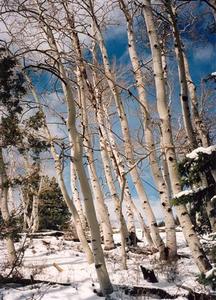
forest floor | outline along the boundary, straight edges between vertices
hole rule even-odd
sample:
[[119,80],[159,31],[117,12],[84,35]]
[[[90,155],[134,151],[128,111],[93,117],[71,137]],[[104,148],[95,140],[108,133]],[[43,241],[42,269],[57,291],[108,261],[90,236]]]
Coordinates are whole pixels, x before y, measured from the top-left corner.
[[[81,249],[80,243],[66,240],[62,237],[50,237],[46,236],[43,238],[23,238],[16,244],[17,250],[24,244],[25,249],[21,264],[13,270],[13,276],[24,278],[31,278],[33,283],[33,280],[40,280],[45,282],[25,285],[16,283],[1,284],[1,277],[0,280],[0,300],[56,300],[60,299],[67,300],[87,300],[106,299],[98,295],[94,292],[99,288],[93,264],[90,266],[86,263],[85,256]],[[177,261],[166,263],[158,260],[158,254],[149,254],[149,249],[142,243],[138,243],[138,249],[131,248],[127,253],[128,257],[127,262],[128,266],[128,270],[122,270],[121,263],[121,247],[105,252],[108,270],[114,287],[114,293],[107,298],[112,300],[123,299],[181,299],[197,299],[200,297],[188,296],[188,290],[192,290],[198,293],[203,293],[206,297],[201,296],[200,299],[216,299],[216,295],[211,291],[210,287],[199,284],[197,280],[198,276],[198,270],[193,262],[188,248],[186,245],[182,232],[177,232],[178,252],[181,258]],[[1,275],[5,277],[9,274],[10,270],[5,263],[6,254],[3,241],[0,241],[0,259]],[[140,265],[154,270],[159,283],[150,283],[144,280]],[[211,237],[204,236],[202,242],[207,246],[216,244]],[[115,240],[117,244],[120,240],[119,234],[115,234]],[[162,233],[163,237],[166,235]],[[47,282],[51,281],[53,284]]]

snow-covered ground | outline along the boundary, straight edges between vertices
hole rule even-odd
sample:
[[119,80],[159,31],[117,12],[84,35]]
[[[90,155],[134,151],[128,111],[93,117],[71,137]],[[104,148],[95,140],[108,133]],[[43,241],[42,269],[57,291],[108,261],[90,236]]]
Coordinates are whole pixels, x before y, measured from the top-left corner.
[[[98,288],[98,285],[93,265],[89,266],[86,262],[79,243],[69,241],[65,241],[63,237],[45,237],[42,239],[27,239],[25,244],[28,246],[25,252],[21,267],[17,271],[25,278],[30,278],[31,274],[35,280],[42,280],[63,283],[70,283],[70,286],[43,284],[39,284],[24,287],[15,285],[8,285],[0,290],[0,299],[7,300],[24,300],[31,299],[56,300],[61,299],[88,300],[105,299],[96,295],[93,290]],[[131,251],[128,252],[128,270],[122,270],[121,265],[121,251],[119,247],[111,251],[105,253],[108,268],[111,280],[114,286],[115,291],[109,299],[159,299],[157,298],[144,296],[138,297],[127,296],[119,287],[119,285],[130,286],[152,287],[163,289],[171,295],[179,295],[176,299],[186,299],[187,291],[179,286],[185,286],[193,289],[198,292],[209,293],[208,288],[204,287],[197,282],[196,278],[198,271],[191,258],[181,258],[176,262],[172,262],[168,265],[162,262],[158,261],[156,254],[150,256],[142,253],[138,254]],[[154,269],[159,282],[152,284],[144,280],[140,269],[140,265],[145,267]],[[185,243],[182,232],[177,232],[177,238],[179,246],[179,254],[190,255]],[[6,274],[10,271],[4,268],[6,255],[5,248],[2,241],[0,241],[0,254],[1,274]],[[139,243],[139,247],[140,251],[147,250],[143,243]],[[115,236],[116,243],[120,239],[117,233]],[[15,245],[19,248],[21,243]]]

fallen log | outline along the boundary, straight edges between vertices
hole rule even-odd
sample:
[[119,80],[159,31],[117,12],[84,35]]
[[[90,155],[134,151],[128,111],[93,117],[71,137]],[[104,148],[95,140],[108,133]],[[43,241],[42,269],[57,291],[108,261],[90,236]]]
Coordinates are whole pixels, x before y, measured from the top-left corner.
[[0,276],[0,288],[5,288],[7,284],[15,284],[20,286],[24,286],[40,284],[58,285],[66,286],[70,286],[72,284],[70,283],[62,283],[50,281],[39,280],[35,280],[33,277],[29,278],[12,277],[8,277],[10,278]]
[[64,232],[62,231],[43,231],[45,232],[41,231],[43,232],[39,232],[31,233],[30,232],[24,233],[18,233],[19,236],[26,236],[31,238],[35,238],[38,239],[43,238],[47,236],[50,237],[50,236],[59,237],[64,236]]
[[177,285],[179,284],[175,285],[180,288],[184,289],[188,291],[188,295],[186,296],[188,300],[216,300],[216,295],[214,294],[207,294],[195,292],[194,290],[184,285]]
[[154,298],[156,297],[160,299],[175,299],[179,296],[177,295],[172,295],[168,293],[164,290],[159,288],[139,287],[135,286],[131,287],[125,286],[119,286],[117,287],[124,291],[125,295],[128,295],[132,297],[139,297],[143,296],[149,298],[151,297]]

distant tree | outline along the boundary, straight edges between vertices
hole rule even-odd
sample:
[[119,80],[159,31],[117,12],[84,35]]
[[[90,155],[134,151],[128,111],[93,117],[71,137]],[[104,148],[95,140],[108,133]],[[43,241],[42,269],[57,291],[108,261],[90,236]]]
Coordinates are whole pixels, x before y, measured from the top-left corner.
[[71,215],[69,211],[65,202],[63,201],[63,197],[60,189],[55,177],[50,178],[46,176],[43,181],[42,191],[40,195],[39,210],[39,229],[42,230],[47,229],[58,230],[62,230],[66,226],[70,219]]
[[38,133],[41,123],[37,113],[34,116],[34,107],[25,104],[25,99],[27,92],[25,79],[15,58],[8,49],[2,47],[0,50],[0,111],[1,115],[0,124],[0,130],[1,134],[0,141],[0,193],[1,213],[3,221],[3,233],[7,246],[9,263],[13,264],[17,259],[13,242],[14,230],[16,230],[16,223],[13,218],[8,204],[9,198],[9,189],[23,184],[22,179],[16,172],[11,176],[8,175],[8,171],[12,164],[11,158],[7,153],[16,153],[16,161],[25,157],[28,153],[32,160],[38,163],[41,151],[47,150],[48,144],[39,137]]
[[13,146],[21,142],[21,133],[18,126],[20,116],[22,112],[22,108],[20,104],[20,100],[25,93],[25,89],[23,85],[23,80],[19,73],[16,73],[16,62],[14,58],[8,55],[5,48],[0,48],[0,70],[1,68],[0,77],[0,109],[1,113],[0,128],[1,133],[0,142],[0,193],[1,213],[4,225],[4,237],[7,247],[9,263],[13,265],[17,258],[13,240],[12,236],[13,230],[12,222],[10,213],[8,205],[8,196],[9,186],[10,182],[7,173],[7,166],[5,162],[4,152],[9,146]]

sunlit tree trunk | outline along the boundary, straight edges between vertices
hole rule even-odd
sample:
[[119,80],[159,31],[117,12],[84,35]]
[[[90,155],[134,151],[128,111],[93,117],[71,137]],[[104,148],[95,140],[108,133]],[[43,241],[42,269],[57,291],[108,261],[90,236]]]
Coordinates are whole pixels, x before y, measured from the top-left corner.
[[[31,213],[30,222],[31,226],[30,227],[30,231],[33,233],[38,231],[39,229],[39,208],[40,196],[43,183],[43,177],[41,177],[40,180],[38,190],[34,190],[33,193],[32,211]],[[38,165],[40,169],[39,162],[38,164]]]
[[26,188],[20,188],[20,194],[22,201],[23,217],[23,230],[26,231],[30,226],[30,219],[28,215],[28,208],[30,201],[28,194],[25,189]]
[[149,153],[149,158],[150,166],[157,189],[159,193],[163,211],[166,230],[166,244],[168,252],[167,257],[175,257],[177,254],[176,236],[175,229],[175,223],[174,218],[172,213],[172,209],[169,202],[169,197],[168,188],[163,178],[162,172],[158,161],[152,128],[153,128],[149,111],[149,107],[147,98],[144,87],[145,87],[143,76],[136,49],[134,33],[133,24],[133,20],[127,7],[124,0],[119,0],[121,7],[122,11],[124,12],[127,23],[128,44],[128,48],[131,61],[136,82],[139,100],[141,104],[141,108],[143,112],[144,118],[144,126],[145,142],[147,149]]
[[[5,167],[5,163],[4,161],[2,147],[0,147],[0,205],[2,217],[5,226],[9,226],[7,227],[10,228],[10,214],[8,206],[8,191],[9,187],[8,184],[9,184],[7,175]],[[16,262],[17,258],[16,252],[13,240],[11,236],[11,233],[9,228],[8,231],[5,236],[4,240],[6,244],[8,257],[8,262],[9,260],[10,265],[12,265]]]
[[101,124],[101,116],[100,112],[96,112],[96,116],[99,124],[100,140],[100,146],[102,161],[107,184],[110,192],[111,198],[113,202],[115,207],[115,211],[117,218],[119,222],[119,228],[122,228],[125,240],[126,239],[128,239],[129,235],[124,216],[120,216],[120,200],[118,192],[114,183],[111,169],[110,160],[108,153],[105,137],[103,135],[103,130]]
[[[196,87],[191,77],[189,67],[188,61],[186,56],[185,53],[183,53],[187,83],[189,93],[191,102],[192,110],[192,115],[194,126],[198,136],[198,138],[201,142],[202,147],[208,147],[210,146],[210,142],[209,138],[208,131],[204,122],[203,121],[202,117],[199,112],[198,102],[196,90]],[[216,232],[216,222],[215,209],[214,205],[211,201],[211,198],[206,200],[206,207],[207,215],[208,215],[212,230]],[[201,176],[202,182],[204,179],[205,184],[203,184],[207,187],[208,186],[206,178],[207,174],[201,174],[200,178]],[[215,183],[216,181],[216,174],[215,170],[210,170],[207,172],[211,172],[212,178],[213,176]]]
[[106,250],[113,249],[114,245],[113,234],[111,224],[109,217],[108,210],[105,204],[104,199],[103,193],[97,175],[91,142],[91,137],[89,131],[88,124],[87,109],[85,101],[84,89],[85,89],[82,77],[81,78],[81,73],[78,66],[77,70],[78,86],[80,96],[82,121],[83,127],[84,136],[83,143],[88,163],[89,176],[92,188],[95,198],[96,205],[96,209],[100,222],[102,228],[105,248]]
[[32,212],[30,220],[31,225],[30,230],[33,233],[37,232],[39,228],[39,199],[38,195],[33,195],[32,210]]
[[[82,225],[81,220],[72,199],[70,197],[67,191],[67,190],[63,176],[63,168],[61,160],[55,148],[54,142],[49,129],[47,125],[46,116],[44,119],[44,129],[46,137],[50,144],[50,147],[51,153],[53,157],[55,165],[55,169],[61,192],[63,196],[63,198],[68,208],[72,215],[73,216],[75,229],[84,251],[85,252],[88,263],[90,264],[94,262],[94,259],[93,254],[88,244]],[[40,101],[36,92],[28,76],[24,73],[35,101],[38,105],[40,110],[43,112],[43,110]],[[42,184],[39,189],[40,191],[42,186]],[[25,198],[25,193],[24,196]]]
[[190,97],[192,109],[192,116],[195,129],[201,142],[203,147],[207,147],[210,146],[210,143],[208,135],[207,129],[200,115],[198,105],[198,101],[196,91],[196,87],[191,77],[189,67],[188,61],[186,56],[185,53],[183,53],[185,69],[186,77],[187,81],[187,85]]
[[[182,93],[181,95],[183,104],[182,106],[184,119],[185,120],[184,124],[186,132],[190,132],[190,134],[193,138],[189,137],[192,150],[198,146],[197,139],[202,141],[201,142],[204,147],[208,147],[210,144],[208,134],[204,123],[199,113],[198,104],[196,93],[196,89],[191,77],[190,74],[188,62],[186,56],[183,51],[181,41],[180,35],[178,30],[176,17],[174,9],[171,5],[167,3],[173,27],[173,33],[175,38],[176,48],[175,46],[177,61],[178,61],[179,77],[181,85],[181,89]],[[214,207],[210,201],[207,201],[206,208],[211,225],[213,230],[215,230],[215,223],[216,221],[214,215]],[[190,115],[189,106],[189,100],[191,101],[192,115],[197,136],[195,134],[193,130],[192,123]],[[207,176],[204,173],[202,176],[203,177]]]
[[180,92],[180,100],[181,102],[183,119],[185,131],[187,136],[186,141],[188,137],[191,149],[197,147],[196,135],[195,135],[192,124],[190,111],[189,100],[187,81],[185,69],[185,68],[182,45],[179,33],[177,22],[177,18],[176,13],[173,6],[171,5],[170,1],[166,1],[166,4],[172,25],[173,34],[174,40],[175,50],[179,76]]
[[[108,211],[104,201],[104,197],[99,181],[97,174],[93,152],[92,147],[90,130],[89,129],[87,109],[87,104],[88,92],[92,93],[94,91],[88,91],[89,86],[87,80],[86,72],[81,50],[79,38],[75,30],[74,19],[72,13],[69,14],[67,13],[69,23],[72,30],[71,35],[72,43],[75,50],[77,61],[77,67],[76,74],[78,86],[78,94],[80,102],[80,106],[81,116],[82,123],[84,136],[83,141],[83,145],[84,145],[88,163],[89,176],[94,194],[96,203],[96,209],[100,223],[102,228],[104,241],[105,249],[113,249],[114,247],[113,233]],[[65,7],[65,8],[67,12],[67,8]]]
[[83,141],[76,127],[76,109],[72,89],[70,85],[71,84],[66,72],[65,68],[61,60],[58,49],[55,39],[51,30],[48,26],[44,25],[42,29],[44,30],[48,42],[51,48],[55,54],[58,62],[58,70],[60,75],[62,79],[62,88],[67,106],[68,114],[67,124],[68,132],[70,137],[73,142],[73,161],[75,165],[80,183],[81,188],[83,195],[86,214],[91,233],[92,251],[93,251],[95,267],[97,274],[101,290],[104,295],[112,293],[113,289],[109,277],[106,266],[102,248],[101,244],[101,240],[99,227],[97,219],[94,205],[92,192],[90,186],[84,167],[83,162]]
[[79,215],[75,206],[72,200],[68,194],[65,184],[63,176],[63,171],[62,164],[60,158],[55,149],[55,147],[50,135],[48,128],[47,126],[46,128],[47,136],[50,142],[51,146],[51,151],[55,164],[55,168],[57,177],[59,184],[64,200],[66,203],[73,217],[74,221],[74,225],[76,229],[77,234],[82,246],[87,258],[88,263],[90,264],[94,262],[94,260],[92,252],[88,244],[82,225]]
[[[82,227],[85,230],[87,226],[87,223],[86,218],[83,211],[83,207],[82,206],[80,197],[78,187],[78,180],[76,172],[75,167],[72,161],[70,163],[70,171],[71,179],[70,184],[71,182],[71,187],[72,197],[76,208],[81,221]],[[73,157],[73,149],[71,149],[71,157]]]
[[[107,144],[107,149],[114,169],[116,173],[120,188],[123,184],[123,176],[125,173],[125,168],[124,164],[121,159],[117,146],[114,136],[111,129],[110,122],[108,121],[107,122],[103,121],[103,125],[102,128],[108,129],[103,131],[104,136],[106,136]],[[135,232],[134,216],[136,215],[140,224],[140,227],[145,235],[147,241],[150,246],[152,246],[153,242],[150,234],[150,230],[148,226],[147,227],[140,212],[132,199],[129,186],[127,181],[126,179],[124,191],[125,193],[124,199],[125,199],[127,213],[128,223],[128,229],[131,233]],[[109,119],[109,118],[107,110],[104,105],[102,105],[102,109],[105,116],[104,120],[110,120]]]
[[[111,198],[113,202],[115,207],[115,211],[117,218],[119,222],[119,226],[122,237],[123,238],[127,240],[129,238],[129,234],[125,219],[123,215],[120,210],[120,200],[118,192],[114,183],[113,178],[110,161],[109,153],[107,147],[107,143],[106,136],[104,133],[104,129],[103,125],[104,121],[103,121],[105,116],[102,112],[102,96],[100,92],[99,91],[98,85],[99,81],[97,74],[98,73],[94,70],[92,71],[94,95],[95,96],[94,101],[94,106],[96,119],[98,122],[99,134],[100,138],[99,143],[100,143],[101,155],[103,166],[107,184],[110,192]],[[94,48],[92,52],[93,58],[93,63],[97,65],[95,49]]]
[[[143,0],[143,11],[147,28],[148,35],[152,54],[153,63],[153,67],[155,82],[156,89],[157,107],[159,115],[161,122],[161,126],[163,145],[165,153],[169,171],[172,189],[174,195],[179,193],[181,190],[180,178],[178,172],[176,156],[174,142],[173,144],[172,130],[167,102],[163,72],[160,48],[158,40],[159,41],[156,30],[154,22],[151,4],[150,0]],[[199,240],[192,224],[185,205],[180,204],[175,207],[183,232],[189,246],[192,255],[198,267],[201,272],[205,272],[211,269],[211,265],[203,250]]]
[[[92,12],[93,26],[95,31],[95,35],[99,45],[102,57],[104,67],[104,71],[106,76],[107,82],[115,100],[116,105],[120,121],[124,144],[125,155],[128,163],[132,165],[135,163],[133,155],[133,149],[130,136],[127,118],[125,113],[124,108],[117,85],[115,83],[115,77],[111,70],[107,52],[102,34],[93,10]],[[136,167],[131,170],[130,174],[134,185],[141,202],[150,228],[151,236],[156,246],[162,255],[163,252],[164,254],[165,246],[160,236],[159,231],[155,217],[151,207],[147,196],[142,183],[137,167]]]

